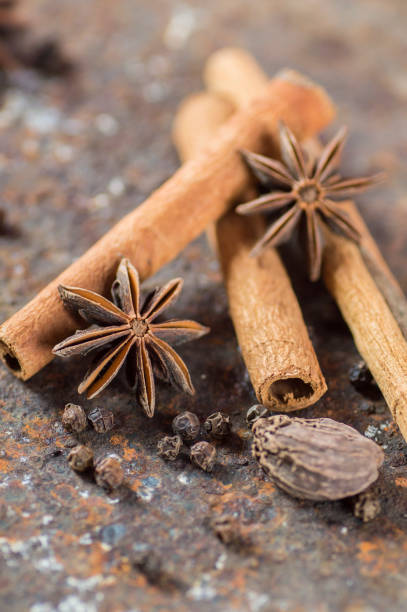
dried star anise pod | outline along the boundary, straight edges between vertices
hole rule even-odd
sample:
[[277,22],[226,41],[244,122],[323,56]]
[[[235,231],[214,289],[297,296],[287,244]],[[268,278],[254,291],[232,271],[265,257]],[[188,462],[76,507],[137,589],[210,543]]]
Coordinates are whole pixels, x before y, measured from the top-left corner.
[[272,182],[273,190],[249,202],[239,205],[236,210],[241,214],[252,214],[260,212],[279,212],[277,217],[253,249],[253,255],[257,255],[267,247],[275,247],[288,239],[301,221],[305,220],[305,226],[310,279],[315,282],[320,276],[323,251],[323,238],[322,223],[356,242],[360,242],[360,233],[341,204],[333,199],[337,197],[362,191],[383,180],[383,174],[378,174],[370,177],[342,179],[336,171],[339,164],[347,132],[345,128],[340,129],[336,136],[325,146],[318,160],[306,160],[304,153],[294,135],[286,125],[280,123],[280,142],[282,162],[247,151],[242,152],[246,162],[263,184],[269,189]]
[[85,376],[78,388],[79,393],[86,392],[88,399],[94,398],[111,382],[125,362],[127,378],[131,388],[136,390],[139,402],[149,417],[153,417],[155,405],[155,392],[154,373],[182,391],[193,394],[194,390],[187,367],[175,350],[168,344],[176,345],[200,337],[208,332],[208,328],[189,320],[153,322],[177,298],[182,288],[182,279],[178,278],[171,280],[164,286],[153,291],[142,302],[140,294],[140,286],[138,272],[127,259],[122,259],[117,271],[116,278],[112,286],[113,302],[87,289],[59,286],[60,295],[66,306],[79,313],[92,326],[84,330],[80,330],[54,347],[54,354],[65,357],[79,354],[83,355],[95,349],[104,348],[102,355]]

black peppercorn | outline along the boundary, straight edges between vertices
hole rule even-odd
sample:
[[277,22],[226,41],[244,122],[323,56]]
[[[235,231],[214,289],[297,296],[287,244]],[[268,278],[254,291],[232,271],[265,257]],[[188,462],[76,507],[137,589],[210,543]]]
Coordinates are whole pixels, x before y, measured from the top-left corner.
[[216,459],[216,451],[215,447],[211,444],[205,441],[201,441],[196,443],[191,447],[190,452],[190,457],[193,463],[205,471],[209,472],[213,469]]
[[108,490],[114,489],[120,486],[124,479],[124,475],[120,460],[117,457],[109,456],[98,460],[95,467],[95,473],[96,483],[100,486]]
[[261,404],[257,404],[250,407],[247,412],[246,417],[246,422],[250,430],[255,422],[258,418],[263,418],[269,416],[269,412],[265,406]]
[[77,433],[83,431],[87,426],[87,420],[85,412],[81,406],[70,403],[65,405],[64,411],[62,417],[62,424],[66,430],[70,433]]
[[166,436],[158,441],[157,445],[158,455],[162,456],[165,460],[174,461],[177,457],[179,453],[182,446],[182,438],[178,435],[173,436]]
[[216,412],[208,416],[204,424],[205,429],[212,437],[217,438],[222,438],[229,434],[231,428],[230,421],[230,417],[220,412]]
[[109,410],[103,407],[95,407],[88,415],[88,419],[92,424],[95,430],[99,433],[104,433],[112,429],[114,425],[114,418],[113,413]]
[[71,468],[76,471],[82,472],[88,469],[92,466],[93,462],[93,454],[92,450],[88,447],[83,445],[78,445],[69,452],[68,458],[68,462]]
[[185,440],[194,440],[198,436],[200,429],[200,423],[197,415],[188,411],[184,411],[186,412],[181,413],[174,418],[172,423],[172,427],[175,434],[179,435]]

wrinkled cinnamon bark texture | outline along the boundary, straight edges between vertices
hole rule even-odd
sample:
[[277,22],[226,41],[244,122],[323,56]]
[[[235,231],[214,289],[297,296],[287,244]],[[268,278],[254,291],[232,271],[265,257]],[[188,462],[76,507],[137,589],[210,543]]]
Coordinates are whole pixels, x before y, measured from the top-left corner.
[[[230,313],[249,374],[258,400],[269,407],[283,411],[296,410],[314,404],[326,390],[326,385],[307,331],[300,308],[283,264],[275,249],[270,249],[257,259],[251,256],[251,248],[264,230],[264,221],[259,217],[243,218],[231,211],[221,218],[210,231],[222,266],[225,286],[228,294]],[[230,114],[230,105],[207,92],[190,96],[182,104],[174,121],[173,138],[182,160],[193,158],[210,140],[215,140],[218,129]]]
[[285,415],[278,415],[265,419],[258,419],[253,427],[253,454],[261,466],[279,487],[294,497],[319,501],[343,499],[363,491],[378,478],[378,468],[383,464],[384,454],[381,448],[351,427],[328,418],[311,419],[291,418]]

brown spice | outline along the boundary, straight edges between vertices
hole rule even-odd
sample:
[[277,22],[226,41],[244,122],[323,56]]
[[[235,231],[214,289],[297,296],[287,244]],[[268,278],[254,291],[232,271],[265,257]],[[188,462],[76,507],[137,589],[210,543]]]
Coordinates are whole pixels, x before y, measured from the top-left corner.
[[173,436],[166,436],[158,441],[157,446],[158,455],[169,461],[174,461],[178,457],[180,450],[182,446],[182,438],[178,435]]
[[173,420],[172,426],[174,433],[180,435],[182,439],[189,441],[196,439],[199,433],[200,429],[200,423],[199,419],[196,414],[188,411],[184,411],[176,416]]
[[64,411],[62,417],[62,424],[66,430],[70,433],[78,433],[86,429],[87,425],[87,418],[85,412],[81,406],[70,403],[65,405]]
[[364,490],[378,478],[378,469],[383,461],[383,451],[377,444],[358,433],[355,429],[327,418],[309,419],[291,418],[285,415],[277,415],[269,418],[258,419],[253,426],[254,443],[253,454],[262,467],[279,487],[295,497],[320,501],[340,499],[354,495]]
[[174,302],[181,292],[183,281],[179,278],[169,281],[164,287],[155,289],[142,300],[138,272],[127,259],[122,259],[117,271],[111,290],[113,302],[91,291],[74,287],[59,286],[60,295],[66,307],[80,314],[92,326],[84,330],[80,330],[54,347],[53,353],[62,357],[69,357],[73,355],[84,355],[91,351],[104,347],[102,354],[93,365],[78,388],[79,393],[86,392],[88,399],[94,398],[114,379],[122,367],[126,363],[127,380],[131,389],[135,390],[139,403],[149,417],[153,417],[155,406],[155,388],[153,368],[160,378],[174,385],[179,390],[193,394],[194,390],[187,367],[178,354],[170,345],[176,345],[198,338],[207,333],[209,329],[193,321],[188,320],[159,322],[154,322],[157,317]]
[[264,418],[269,416],[269,412],[266,406],[262,404],[255,404],[249,408],[246,414],[246,422],[250,430],[253,426],[255,421],[260,418]]
[[372,520],[378,516],[381,510],[381,506],[379,498],[376,489],[368,489],[358,495],[354,501],[354,505],[353,512],[355,517],[360,518],[364,522],[368,522]]
[[211,527],[220,541],[226,545],[237,546],[247,545],[251,542],[245,529],[237,518],[231,515],[223,514],[225,515],[218,516],[212,519],[211,523]]
[[228,435],[231,430],[230,417],[226,415],[221,412],[215,412],[207,417],[204,423],[204,427],[207,432],[214,438],[220,439]]
[[112,490],[119,487],[123,482],[124,478],[124,474],[121,462],[117,457],[112,456],[108,456],[97,461],[95,468],[95,473],[96,483],[100,486],[108,490]]
[[92,424],[94,428],[97,433],[104,433],[112,429],[114,425],[114,417],[113,413],[109,409],[102,407],[95,407],[88,415],[88,419]]
[[92,450],[88,447],[84,445],[76,445],[70,452],[68,456],[68,462],[71,468],[76,471],[82,472],[88,469],[92,466],[93,462],[93,454]]
[[[297,139],[288,127],[280,123],[280,143],[283,162],[246,151],[242,153],[247,163],[254,173],[267,188],[268,192],[247,203],[239,205],[236,210],[241,214],[250,214],[272,212],[278,215],[264,235],[253,249],[253,255],[257,255],[268,247],[277,246],[288,239],[304,218],[306,233],[310,280],[315,281],[320,278],[323,252],[323,234],[321,224],[325,224],[354,241],[359,242],[361,237],[358,228],[353,222],[340,202],[335,201],[336,197],[363,191],[383,179],[383,174],[365,178],[342,179],[337,171],[347,132],[343,127],[323,150],[318,160],[307,159]],[[270,181],[273,186],[270,190]]]
[[190,452],[190,457],[193,463],[199,467],[203,470],[208,472],[212,471],[215,464],[216,458],[216,451],[215,447],[211,444],[205,441],[201,441],[196,443],[191,447]]

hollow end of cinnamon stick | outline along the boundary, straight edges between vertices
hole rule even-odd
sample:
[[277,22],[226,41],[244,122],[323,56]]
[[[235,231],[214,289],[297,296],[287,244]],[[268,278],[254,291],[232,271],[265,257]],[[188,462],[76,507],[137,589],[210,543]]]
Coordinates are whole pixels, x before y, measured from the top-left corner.
[[304,374],[299,374],[298,377],[276,378],[271,377],[264,381],[263,385],[259,388],[256,394],[257,398],[261,404],[280,410],[289,411],[294,411],[306,407],[315,403],[323,394],[326,390],[320,382],[316,383],[314,379],[307,381],[304,380]]
[[22,366],[18,358],[13,351],[11,347],[2,341],[0,341],[0,359],[9,370],[18,378],[25,380],[29,378],[29,377]]

